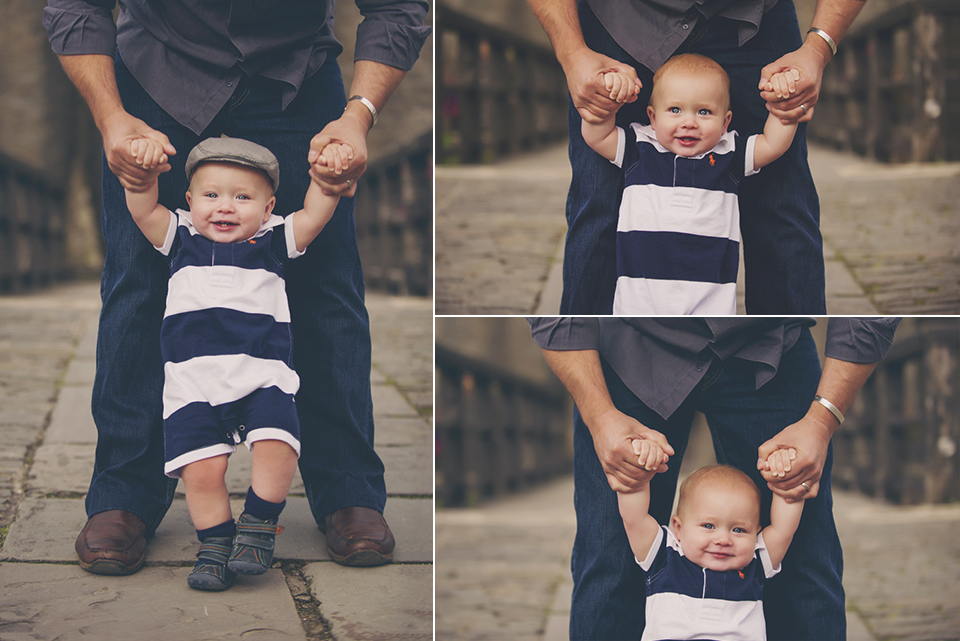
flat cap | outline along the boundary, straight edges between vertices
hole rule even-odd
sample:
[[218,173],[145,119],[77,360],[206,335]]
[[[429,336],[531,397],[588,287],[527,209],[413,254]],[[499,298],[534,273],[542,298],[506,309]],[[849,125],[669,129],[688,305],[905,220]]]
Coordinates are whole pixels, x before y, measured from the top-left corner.
[[243,139],[235,138],[219,137],[221,138],[209,138],[196,145],[189,154],[185,166],[187,178],[191,179],[197,165],[203,162],[230,162],[262,170],[267,174],[276,190],[279,182],[279,164],[273,153],[265,147]]

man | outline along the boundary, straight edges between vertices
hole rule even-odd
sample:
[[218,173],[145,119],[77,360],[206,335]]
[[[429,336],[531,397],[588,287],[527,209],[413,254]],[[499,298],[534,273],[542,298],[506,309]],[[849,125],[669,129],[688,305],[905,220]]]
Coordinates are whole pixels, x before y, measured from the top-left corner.
[[[780,160],[742,183],[740,191],[741,230],[745,263],[746,307],[749,314],[825,314],[824,274],[818,200],[806,160],[805,123],[811,119],[819,93],[822,73],[840,39],[864,4],[864,0],[819,0],[813,24],[816,29],[801,43],[793,2],[772,0],[717,1],[671,0],[620,2],[613,0],[527,0],[551,40],[567,78],[570,95],[569,111],[570,155],[573,175],[566,208],[568,227],[563,270],[564,286],[560,314],[611,314],[616,277],[615,248],[616,221],[623,179],[617,168],[591,151],[580,136],[581,120],[595,121],[604,118],[616,108],[603,85],[603,71],[620,70],[635,74],[645,87],[635,102],[617,112],[617,125],[647,121],[645,110],[654,71],[674,53],[698,53],[714,59],[728,72],[731,82],[732,129],[745,136],[761,132],[769,110],[783,119],[802,123],[792,146]],[[801,71],[798,92],[785,99],[759,90],[763,80],[790,67]]]
[[[617,492],[630,492],[650,480],[650,513],[663,525],[669,521],[677,478],[695,410],[707,416],[719,462],[733,465],[748,474],[763,491],[764,524],[768,523],[771,491],[791,500],[808,495],[819,481],[819,492],[807,496],[803,516],[779,576],[766,585],[764,597],[768,639],[845,639],[842,551],[832,515],[830,440],[861,386],[889,348],[899,319],[830,319],[822,371],[810,331],[811,319],[688,318],[539,318],[529,319],[534,339],[576,403],[574,434],[575,503],[578,525],[571,563],[574,583],[570,625],[570,639],[638,639],[644,627],[644,575],[632,558],[617,504]],[[671,458],[656,474],[640,467],[630,443],[635,438],[654,439]],[[798,453],[791,472],[781,479],[758,469],[758,462],[780,447],[794,447]]]
[[[169,159],[160,178],[160,201],[170,208],[184,207],[186,153],[204,138],[223,135],[245,138],[267,147],[279,158],[282,181],[276,193],[278,213],[298,210],[311,178],[330,193],[345,194],[366,169],[366,136],[393,91],[414,63],[430,28],[422,26],[428,7],[424,0],[356,0],[365,18],[358,29],[351,97],[347,102],[336,57],[343,49],[332,34],[333,1],[273,3],[266,7],[239,1],[210,4],[191,0],[156,3],[141,0],[124,3],[115,26],[111,13],[115,0],[50,0],[43,16],[53,50],[87,102],[104,141],[103,228],[106,246],[93,407],[98,433],[96,463],[86,503],[89,520],[75,543],[82,568],[100,574],[131,574],[143,564],[146,537],[152,535],[172,501],[176,483],[163,475],[159,333],[166,288],[166,267],[146,241],[138,238],[123,201],[123,189],[144,190],[150,177],[128,152],[132,137],[149,137],[162,143]],[[331,222],[299,263],[286,271],[295,364],[302,382],[296,400],[302,428],[301,472],[313,515],[326,537],[332,559],[347,565],[376,565],[391,561],[395,539],[382,516],[386,496],[382,464],[373,449],[369,325],[363,301],[363,278],[355,239],[352,198],[342,198]],[[324,165],[317,153],[332,140],[351,146],[355,155],[340,173]]]

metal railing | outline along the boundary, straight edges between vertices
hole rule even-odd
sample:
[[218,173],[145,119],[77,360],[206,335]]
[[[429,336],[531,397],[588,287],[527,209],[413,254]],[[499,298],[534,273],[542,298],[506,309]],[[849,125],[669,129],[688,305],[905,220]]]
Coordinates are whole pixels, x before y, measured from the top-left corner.
[[356,197],[355,214],[358,246],[361,254],[367,287],[388,293],[427,296],[432,292],[433,236],[432,178],[433,174],[432,132],[428,132],[411,145],[391,156],[379,159],[368,165]]
[[499,157],[567,139],[567,86],[563,71],[550,48],[521,38],[452,9],[438,6],[436,52],[438,64],[436,122],[438,159],[440,163],[465,163],[490,162]]
[[925,319],[919,333],[897,341],[861,391],[844,424],[834,437],[834,485],[844,489],[855,490],[899,504],[940,503],[960,500],[960,404],[958,359],[960,355],[960,334],[956,319]]
[[66,242],[65,190],[42,173],[0,152],[0,292],[11,292],[44,285],[69,274],[65,253]]
[[836,57],[825,69],[820,97],[808,130],[810,139],[881,160],[894,162],[948,160],[960,160],[960,37],[960,4],[954,0],[916,0],[900,5],[865,23],[856,25],[844,38]]
[[436,349],[436,480],[435,495],[439,506],[472,505],[483,499],[518,490],[572,471],[572,419],[569,398],[562,390],[529,381],[492,365],[464,356],[438,345]]

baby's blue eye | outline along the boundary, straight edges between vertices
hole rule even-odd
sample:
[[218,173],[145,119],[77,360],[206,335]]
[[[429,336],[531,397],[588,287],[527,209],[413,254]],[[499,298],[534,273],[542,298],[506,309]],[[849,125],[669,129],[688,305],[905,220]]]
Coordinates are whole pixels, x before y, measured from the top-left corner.
[[240,195],[239,194],[238,199],[244,200],[248,200],[250,199],[249,196],[244,195]]
[[672,113],[676,114],[680,113],[680,108],[678,107],[672,107],[669,109],[670,113]]
[[217,194],[213,192],[208,192],[204,194],[205,197],[212,198],[216,198],[217,196]]
[[745,533],[746,531],[742,528],[736,527],[738,528],[734,528],[734,532],[737,533]]
[[699,115],[703,116],[708,115],[710,115],[710,110],[706,109],[703,109],[699,110]]
[[705,523],[701,525],[706,529],[714,529],[714,525],[711,523]]

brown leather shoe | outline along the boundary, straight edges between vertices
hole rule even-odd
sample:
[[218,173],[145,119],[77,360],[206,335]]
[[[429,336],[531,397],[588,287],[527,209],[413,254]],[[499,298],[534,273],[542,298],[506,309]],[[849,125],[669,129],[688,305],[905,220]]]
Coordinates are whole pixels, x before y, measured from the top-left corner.
[[75,547],[82,568],[93,573],[105,575],[128,575],[137,572],[144,563],[146,542],[145,534],[146,528],[144,522],[133,513],[122,510],[111,510],[96,514],[89,519],[76,540]]
[[329,552],[332,559],[341,565],[354,566],[375,566],[390,563],[395,545],[393,534],[380,512],[373,509],[361,507],[348,507],[325,516],[325,530]]

